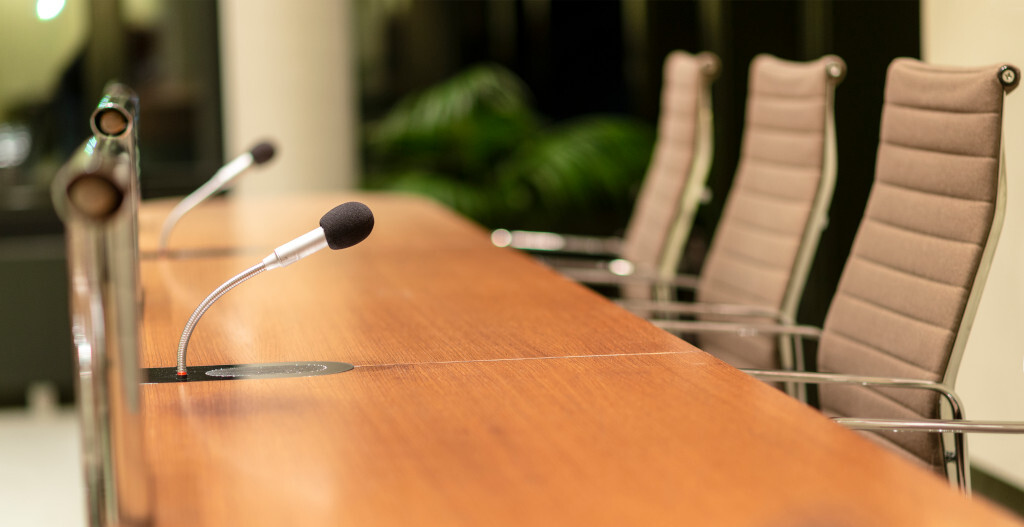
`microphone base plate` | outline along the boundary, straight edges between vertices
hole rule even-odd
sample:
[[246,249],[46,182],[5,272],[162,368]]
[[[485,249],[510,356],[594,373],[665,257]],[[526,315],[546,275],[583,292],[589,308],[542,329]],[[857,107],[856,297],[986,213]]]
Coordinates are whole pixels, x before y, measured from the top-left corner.
[[354,365],[347,363],[323,361],[300,361],[295,362],[261,363],[225,365],[187,366],[187,376],[177,376],[175,367],[142,368],[142,384],[218,381],[296,377],[304,377],[337,374],[354,369]]

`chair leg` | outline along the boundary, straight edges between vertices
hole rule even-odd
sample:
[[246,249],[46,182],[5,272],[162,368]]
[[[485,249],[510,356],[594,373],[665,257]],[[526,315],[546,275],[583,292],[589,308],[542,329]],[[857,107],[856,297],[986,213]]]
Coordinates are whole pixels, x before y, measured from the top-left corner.
[[963,433],[953,433],[954,451],[954,459],[956,466],[956,472],[957,486],[965,495],[971,495],[971,485],[969,467],[969,461],[965,436]]

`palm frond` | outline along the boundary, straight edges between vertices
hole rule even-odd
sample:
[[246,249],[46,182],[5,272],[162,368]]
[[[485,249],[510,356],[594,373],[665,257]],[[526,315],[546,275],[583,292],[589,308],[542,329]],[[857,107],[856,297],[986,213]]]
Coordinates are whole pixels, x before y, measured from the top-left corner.
[[490,120],[506,118],[515,121],[529,121],[524,116],[537,119],[529,105],[529,91],[521,79],[505,68],[496,64],[483,64],[471,68],[422,92],[405,97],[382,119],[370,127],[368,138],[371,146],[407,142],[411,139],[440,139],[450,136],[452,132],[478,116],[489,116]]
[[[499,167],[502,188],[523,187],[522,193],[533,198],[516,204],[523,212],[530,210],[547,220],[577,225],[577,230],[593,230],[609,223],[623,225],[650,158],[654,134],[649,126],[632,119],[609,116],[590,116],[563,123],[546,130],[522,146]],[[594,216],[602,216],[604,221],[595,221]]]
[[648,125],[627,118],[606,116],[586,117],[543,128],[543,118],[529,106],[529,94],[523,82],[510,71],[490,63],[470,69],[423,92],[404,99],[380,121],[368,128],[366,186],[428,195],[487,226],[553,229],[598,233],[623,226],[649,158],[654,134]]

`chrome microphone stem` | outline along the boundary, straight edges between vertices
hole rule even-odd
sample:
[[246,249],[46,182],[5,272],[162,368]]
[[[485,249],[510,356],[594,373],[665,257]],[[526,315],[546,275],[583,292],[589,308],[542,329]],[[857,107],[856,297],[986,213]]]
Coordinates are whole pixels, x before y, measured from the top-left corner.
[[243,282],[267,270],[265,264],[261,262],[230,279],[215,290],[197,307],[188,320],[181,336],[178,347],[176,374],[180,377],[187,377],[186,361],[187,347],[194,329],[205,312],[223,295]]
[[307,233],[278,247],[262,261],[264,267],[268,270],[284,267],[321,250],[328,246],[323,227],[319,227]]
[[239,156],[223,167],[209,180],[179,202],[172,210],[166,219],[162,227],[159,244],[160,252],[166,250],[170,235],[177,222],[188,212],[214,194],[255,163],[250,153],[246,153]]

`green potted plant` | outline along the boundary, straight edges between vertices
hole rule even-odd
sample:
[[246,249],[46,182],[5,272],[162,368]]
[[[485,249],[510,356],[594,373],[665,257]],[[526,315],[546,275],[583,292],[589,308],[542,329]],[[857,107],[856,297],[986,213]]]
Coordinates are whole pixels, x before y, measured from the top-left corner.
[[487,64],[472,67],[441,83],[401,100],[380,120],[368,126],[366,140],[367,174],[364,182],[368,188],[410,192],[430,196],[488,227],[539,229],[606,235],[624,226],[651,154],[654,133],[649,125],[633,118],[604,115],[584,116],[553,124],[532,108],[528,88],[516,75],[499,65]]

